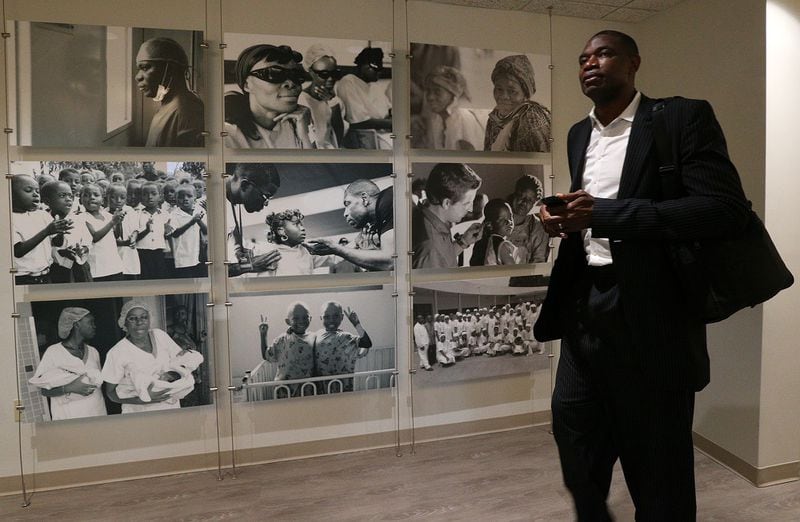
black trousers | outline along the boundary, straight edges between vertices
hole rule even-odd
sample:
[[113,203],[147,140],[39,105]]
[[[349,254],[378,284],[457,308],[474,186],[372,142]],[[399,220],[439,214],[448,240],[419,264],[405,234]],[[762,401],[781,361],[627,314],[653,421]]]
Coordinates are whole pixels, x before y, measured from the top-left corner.
[[647,346],[634,346],[628,335],[622,312],[618,289],[607,269],[590,269],[585,282],[579,288],[573,328],[563,340],[552,403],[553,429],[559,451],[564,481],[573,498],[579,521],[612,521],[606,505],[615,461],[619,458],[628,488],[636,510],[636,521],[695,521],[696,508],[692,437],[691,432],[694,404],[694,391],[686,389],[667,389],[652,385],[635,363],[635,350],[646,350]]

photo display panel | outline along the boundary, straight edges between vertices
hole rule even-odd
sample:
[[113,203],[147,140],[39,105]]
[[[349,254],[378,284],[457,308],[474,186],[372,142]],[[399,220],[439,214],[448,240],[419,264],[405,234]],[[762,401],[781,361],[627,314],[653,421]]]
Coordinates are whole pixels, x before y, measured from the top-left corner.
[[14,123],[15,132],[10,135],[11,145],[42,147],[202,147],[204,143],[204,91],[205,73],[202,49],[203,33],[198,31],[116,26],[101,26],[29,21],[15,21],[13,49],[9,54],[11,91],[16,103],[11,103],[9,121]]
[[413,363],[420,368],[415,378],[423,385],[469,380],[547,369],[550,363],[543,343],[535,339],[533,328],[546,293],[548,280],[547,276],[523,276],[423,283],[414,285],[413,310],[414,315],[413,342],[417,355]]
[[412,269],[444,269],[477,266],[488,266],[545,263],[549,258],[549,238],[537,216],[540,201],[544,194],[544,165],[456,163],[413,163],[413,172],[411,208],[412,235]]
[[515,52],[411,42],[411,147],[420,149],[533,152],[551,152],[550,58],[547,54],[526,54]]
[[17,285],[106,282],[110,281],[203,278],[207,277],[208,240],[205,163],[195,162],[48,161],[11,162],[12,228],[12,248],[16,270],[15,281]]
[[308,149],[392,149],[392,89],[391,44],[387,42],[292,36],[225,33],[225,146],[233,148]]
[[210,319],[207,314],[208,293],[135,297],[117,297],[26,302],[16,304],[20,315],[16,322],[20,367],[18,368],[26,421],[37,422],[176,409],[212,404],[210,385],[212,355]]
[[231,348],[232,382],[241,384],[238,401],[256,401],[304,397],[389,388],[395,386],[395,306],[392,288],[386,285],[283,293],[244,294],[232,296],[231,327]]
[[387,271],[393,269],[394,235],[392,166],[388,163],[355,163],[341,164],[319,163],[228,163],[225,168],[228,174],[226,211],[232,224],[228,234],[229,276],[234,277],[268,277],[321,275],[340,273]]

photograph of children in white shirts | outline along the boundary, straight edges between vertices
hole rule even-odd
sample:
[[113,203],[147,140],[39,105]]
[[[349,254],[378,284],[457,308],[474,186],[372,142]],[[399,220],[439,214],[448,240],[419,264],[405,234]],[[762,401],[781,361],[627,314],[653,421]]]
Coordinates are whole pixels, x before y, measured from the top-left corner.
[[170,217],[161,210],[161,198],[157,184],[153,182],[146,182],[139,189],[142,207],[140,221],[140,231],[137,237],[136,246],[140,261],[142,279],[160,279],[169,277],[165,257],[165,249],[167,245],[165,237],[165,225]]
[[201,262],[201,236],[207,233],[207,228],[205,210],[195,203],[195,190],[193,185],[187,184],[181,184],[175,189],[176,205],[169,214],[169,219],[165,227],[165,235],[171,244],[171,250],[173,255],[175,270],[175,277],[185,278],[198,277],[205,277],[207,273],[206,265]]
[[139,232],[140,212],[127,204],[128,190],[122,183],[112,183],[106,191],[109,212],[114,213],[121,212],[124,216],[121,223],[117,223],[114,227],[114,232],[118,253],[122,262],[123,270],[123,279],[128,280],[137,280],[141,273],[140,261],[136,248],[137,237]]
[[299,380],[315,377],[333,377],[318,381],[318,385],[308,382],[301,384],[295,383],[275,388],[274,398],[285,398],[287,388],[291,397],[314,395],[316,393],[335,393],[353,390],[352,376],[333,380],[334,376],[354,374],[357,359],[365,357],[372,343],[355,312],[348,309],[346,315],[358,334],[347,333],[340,328],[345,314],[341,304],[333,300],[322,305],[321,317],[324,327],[315,333],[307,333],[310,323],[310,315],[307,305],[301,302],[292,303],[287,310],[286,323],[289,327],[287,331],[275,338],[272,343],[268,342],[268,324],[264,316],[259,327],[262,355],[265,360],[276,365],[275,381]]
[[14,175],[11,180],[12,210],[12,237],[14,264],[16,271],[15,282],[19,285],[51,283],[49,272],[52,261],[52,248],[50,240],[51,236],[68,233],[73,227],[72,219],[55,219],[46,211],[39,209],[40,201],[39,185],[33,177],[25,175]]
[[83,226],[75,226],[76,221],[81,221],[80,215],[76,216],[73,211],[73,203],[74,199],[72,190],[66,182],[53,180],[45,183],[41,189],[42,200],[48,208],[53,219],[66,219],[73,222],[73,228],[65,233],[55,235],[51,237],[52,253],[53,261],[50,268],[50,279],[52,283],[85,282],[93,281],[88,261],[89,251],[93,243],[92,238],[87,228]]
[[116,238],[113,232],[115,226],[122,223],[124,216],[123,210],[118,210],[113,214],[109,213],[103,206],[103,196],[99,186],[94,183],[82,186],[81,193],[81,203],[85,209],[79,216],[92,237],[93,244],[89,251],[89,260],[93,281],[117,281],[122,280],[123,264],[118,252]]

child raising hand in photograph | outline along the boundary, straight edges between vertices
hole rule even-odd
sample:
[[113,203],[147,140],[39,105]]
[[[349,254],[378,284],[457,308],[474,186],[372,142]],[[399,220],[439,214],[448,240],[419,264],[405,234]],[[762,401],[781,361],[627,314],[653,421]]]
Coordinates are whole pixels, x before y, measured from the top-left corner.
[[471,266],[520,264],[521,260],[518,253],[518,248],[507,238],[514,229],[513,213],[509,204],[502,199],[497,198],[489,201],[484,208],[484,229],[482,237],[475,245],[470,261]]
[[[316,367],[316,376],[331,376],[354,373],[357,359],[366,356],[372,345],[372,341],[362,326],[356,312],[348,308],[346,314],[349,321],[355,329],[358,335],[339,329],[345,315],[341,304],[332,300],[323,304],[321,310],[322,314],[323,328],[316,333],[315,357]],[[342,386],[337,388],[337,384],[332,381],[323,381],[318,384],[318,391],[322,393],[344,391],[353,391],[353,378],[348,378],[340,379]]]
[[[315,334],[306,333],[310,323],[310,315],[307,305],[298,301],[289,305],[285,321],[288,326],[287,331],[276,337],[270,345],[268,341],[268,331],[269,327],[266,318],[262,316],[262,321],[259,327],[262,357],[276,366],[275,381],[303,379],[313,377],[314,367],[314,354]],[[302,392],[299,384],[293,384],[288,387],[292,397],[300,396]],[[279,389],[276,387],[275,398],[278,398]]]

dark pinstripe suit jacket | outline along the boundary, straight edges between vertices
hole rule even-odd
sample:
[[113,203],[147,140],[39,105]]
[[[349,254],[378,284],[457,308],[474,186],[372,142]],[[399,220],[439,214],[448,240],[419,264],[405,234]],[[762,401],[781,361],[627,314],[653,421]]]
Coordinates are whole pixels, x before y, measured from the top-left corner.
[[[651,111],[655,101],[643,96],[632,126],[617,199],[595,199],[591,226],[593,237],[609,238],[623,315],[632,341],[630,357],[655,385],[701,389],[709,382],[709,367],[704,324],[689,315],[665,247],[669,241],[711,238],[735,234],[744,227],[748,206],[737,171],[728,156],[725,139],[709,102],[674,97],[668,100],[663,113],[668,134],[672,137],[673,157],[677,160],[685,193],[678,199],[662,201],[657,157],[653,139]],[[547,296],[535,330],[538,340],[550,340],[565,337],[574,326],[576,286],[586,266],[581,233],[572,233],[562,242],[553,269]],[[591,132],[591,121],[587,118],[572,127],[567,138],[572,191],[581,189],[585,155]]]

